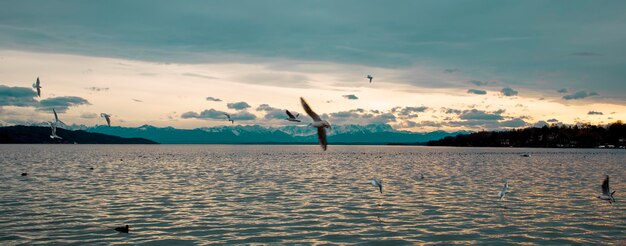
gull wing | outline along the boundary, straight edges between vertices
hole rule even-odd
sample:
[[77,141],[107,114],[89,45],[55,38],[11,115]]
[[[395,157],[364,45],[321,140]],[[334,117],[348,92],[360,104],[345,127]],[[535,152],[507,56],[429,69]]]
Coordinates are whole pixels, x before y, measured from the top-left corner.
[[609,195],[610,192],[609,187],[609,177],[610,176],[606,175],[605,179],[602,184],[602,194],[607,195]]
[[36,87],[38,97],[40,97],[41,93],[41,90],[39,86]]
[[328,150],[327,149],[327,144],[326,133],[325,128],[321,127],[319,127],[318,129],[317,127],[318,133],[318,138],[321,146],[324,151]]
[[292,113],[287,110],[285,110],[285,111],[289,118],[295,119],[295,117]]
[[228,120],[229,119],[232,117],[228,114],[226,113],[222,113],[226,116],[227,116]]
[[54,108],[53,111],[55,118],[55,122],[59,122],[59,120],[56,112]]
[[105,118],[109,127],[110,127],[110,117],[107,115]]
[[[313,111],[305,100],[301,97],[301,103],[306,113],[315,121],[321,121],[321,118]],[[318,132],[318,137],[320,137],[320,143],[321,141],[321,137],[319,129]],[[325,140],[325,131],[322,130],[322,131],[324,135],[324,142]],[[324,143],[324,150],[326,149],[325,146],[326,146]]]

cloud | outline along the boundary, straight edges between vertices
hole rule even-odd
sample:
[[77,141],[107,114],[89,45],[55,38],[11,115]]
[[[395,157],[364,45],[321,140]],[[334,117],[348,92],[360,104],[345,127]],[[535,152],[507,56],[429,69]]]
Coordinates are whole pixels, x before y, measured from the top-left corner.
[[91,105],[86,99],[80,97],[72,96],[65,96],[63,97],[59,97],[49,98],[41,100],[39,105],[36,105],[38,111],[52,111],[53,108],[56,112],[61,113],[65,112],[71,107],[83,105]]
[[579,91],[572,94],[566,95],[562,97],[563,99],[568,100],[572,100],[581,99],[592,96],[598,95],[599,94],[595,92]]
[[350,100],[355,100],[359,99],[356,95],[352,94],[348,95],[342,95],[342,97],[343,97]]
[[468,82],[477,86],[484,86],[488,84],[490,82],[476,80],[472,80]]
[[227,103],[227,106],[229,109],[242,110],[252,107],[247,103],[242,101],[242,102],[231,103]]
[[218,98],[212,97],[207,97],[206,100],[208,101],[221,102],[222,100]]
[[484,95],[488,93],[484,90],[474,89],[470,89],[466,92],[471,94]]
[[557,119],[553,118],[552,119],[548,119],[547,122],[554,123],[559,122]]
[[[256,111],[262,112],[266,112],[264,118],[268,120],[277,119],[282,119],[280,120],[287,118],[287,116],[284,110],[272,107],[267,104],[260,104],[256,109]],[[294,111],[290,111],[290,112],[295,115],[299,113]]]
[[80,116],[80,118],[87,119],[93,119],[98,117],[99,116],[95,113],[82,113]]
[[85,89],[97,92],[103,91],[107,91],[110,89],[107,87],[97,87],[93,86],[95,87],[89,87]]
[[603,113],[602,112],[594,111],[590,111],[586,114],[591,115],[603,115]]
[[418,107],[395,107],[391,109],[392,114],[393,113],[397,113],[399,116],[412,117],[418,117],[418,114],[416,113],[424,112],[429,108],[425,106],[420,106]]
[[449,69],[444,69],[444,73],[454,73],[459,71],[459,69],[453,68],[447,68]]
[[514,96],[518,94],[518,91],[515,90],[509,87],[506,87],[502,89],[501,92],[504,96]]
[[[198,113],[191,111],[181,114],[181,118],[186,119],[194,118],[199,119],[205,119],[224,120],[228,118],[225,115],[226,112],[213,109],[206,110],[201,111],[203,112]],[[230,113],[231,119],[244,121],[256,119],[256,115],[250,113],[245,111],[231,114]]]
[[4,85],[0,85],[0,106],[13,106],[22,107],[33,106],[38,102],[34,99],[37,95],[33,89],[26,87],[9,87]]
[[321,117],[328,120],[333,123],[340,124],[359,124],[363,125],[372,124],[385,124],[391,122],[396,122],[396,117],[391,113],[384,113],[379,111],[373,110],[366,110],[359,108],[350,110],[337,112],[327,114],[323,114]]
[[208,79],[219,79],[216,77],[206,75],[191,73],[182,73],[181,75],[190,77],[194,77]]
[[134,99],[132,99],[133,101],[138,102],[144,102],[142,100]]
[[561,93],[566,93],[569,91],[565,88],[561,88],[563,89],[560,89],[556,92]]
[[571,53],[568,55],[573,56],[580,56],[585,57],[598,56],[602,56],[602,55],[597,53],[585,51],[581,51],[583,52],[577,52]]
[[493,121],[502,120],[504,116],[500,115],[504,112],[504,110],[500,110],[493,112],[488,112],[480,110],[474,109],[470,109],[472,110],[464,110],[459,116],[460,119],[467,120],[484,120]]
[[462,113],[462,110],[449,108],[442,108],[446,114],[457,114],[457,115]]
[[521,118],[515,118],[513,119],[499,122],[501,127],[506,127],[517,128],[526,126],[528,124]]

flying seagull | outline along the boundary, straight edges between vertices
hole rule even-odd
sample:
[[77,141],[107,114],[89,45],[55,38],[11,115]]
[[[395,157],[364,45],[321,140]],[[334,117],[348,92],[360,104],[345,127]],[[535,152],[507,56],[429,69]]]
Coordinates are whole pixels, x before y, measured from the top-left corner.
[[48,122],[51,128],[51,133],[50,138],[53,139],[57,138],[59,139],[63,139],[57,135],[56,136],[57,125],[53,122]]
[[231,122],[231,124],[234,124],[234,120],[232,120],[230,115],[226,113],[223,114],[229,119],[227,120]]
[[288,118],[286,118],[286,120],[294,122],[301,122],[301,120],[298,120],[299,114],[297,114],[294,116],[290,111],[286,110],[285,111],[288,116]]
[[373,186],[377,186],[379,189],[380,193],[383,193],[383,189],[382,180],[377,180],[379,179],[374,178],[371,182]]
[[301,103],[306,113],[312,118],[314,122],[309,124],[309,126],[312,126],[317,128],[317,132],[319,141],[321,146],[324,151],[327,149],[327,145],[326,132],[325,128],[328,128],[332,130],[332,126],[331,125],[328,121],[324,120],[321,119],[310,107],[305,100],[301,97]]
[[108,126],[110,127],[111,126],[110,121],[110,117],[111,115],[105,113],[101,113],[100,116],[104,118],[105,118],[106,121]]
[[39,77],[37,77],[37,79],[35,83],[33,84],[33,88],[37,90],[37,93],[38,97],[41,97],[41,89]]
[[606,175],[604,180],[602,184],[602,195],[601,195],[596,198],[609,201],[611,204],[616,201],[615,200],[613,196],[613,193],[614,195],[615,191],[610,192],[609,179],[609,175]]
[[126,225],[123,227],[117,227],[113,230],[123,233],[129,233],[129,227],[130,226]]
[[508,191],[507,192],[509,185],[508,187],[508,182],[505,182],[504,186],[503,186],[501,191],[499,193],[499,200],[503,200],[505,196]]
[[367,78],[368,78],[370,83],[372,82],[373,77],[371,75],[367,75],[366,79]]
[[64,125],[67,125],[64,122],[60,121],[56,112],[54,108],[53,110],[54,116],[55,117],[54,122],[55,126],[56,126],[60,123]]

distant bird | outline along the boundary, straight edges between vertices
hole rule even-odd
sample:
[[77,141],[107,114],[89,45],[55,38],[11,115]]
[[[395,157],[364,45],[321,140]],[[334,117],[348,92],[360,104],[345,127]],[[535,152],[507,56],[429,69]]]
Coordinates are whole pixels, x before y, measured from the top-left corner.
[[223,114],[227,117],[228,121],[229,121],[232,123],[230,124],[234,124],[234,120],[232,120],[230,115],[226,113]]
[[21,173],[21,176],[27,176],[29,174],[27,173]]
[[129,233],[129,227],[130,226],[126,225],[123,227],[117,227],[113,230],[123,233]]
[[531,155],[529,154],[523,154],[519,156],[526,157],[531,157]]
[[301,120],[298,120],[299,114],[297,114],[294,116],[290,111],[286,110],[285,111],[288,116],[288,118],[286,118],[286,120],[294,122],[301,122]]
[[105,118],[106,121],[108,126],[110,127],[111,126],[110,123],[110,117],[111,115],[105,113],[101,113],[100,116],[104,118]]
[[57,135],[56,132],[57,128],[56,124],[52,122],[48,122],[51,128],[51,133],[50,138],[53,139],[57,138],[59,139],[63,139]]
[[370,83],[372,82],[373,77],[371,75],[367,75],[366,79],[367,78],[368,78]]
[[424,179],[424,176],[421,172],[419,176],[420,179]]
[[602,184],[602,195],[598,196],[597,198],[609,201],[611,204],[616,201],[615,200],[613,196],[615,192],[615,191],[610,192],[609,179],[609,175],[606,175],[604,180]]
[[383,189],[382,180],[377,180],[379,179],[374,178],[371,182],[373,186],[377,186],[379,189],[380,193],[383,193]]
[[504,186],[503,186],[501,191],[499,193],[499,200],[503,200],[505,196],[508,191],[507,191],[509,187],[508,184],[508,182],[505,182]]
[[37,79],[35,83],[33,84],[33,88],[36,89],[38,97],[41,97],[41,89],[39,77],[37,77]]
[[64,122],[60,121],[56,112],[54,108],[53,110],[54,116],[55,117],[54,122],[55,126],[58,126],[59,123],[64,124],[62,125],[67,125]]
[[318,139],[323,150],[326,151],[327,147],[327,143],[326,134],[325,128],[328,128],[332,130],[332,126],[331,125],[328,121],[324,120],[321,119],[310,107],[305,100],[301,97],[301,103],[306,113],[312,118],[314,122],[309,124],[309,126],[312,126],[317,128]]

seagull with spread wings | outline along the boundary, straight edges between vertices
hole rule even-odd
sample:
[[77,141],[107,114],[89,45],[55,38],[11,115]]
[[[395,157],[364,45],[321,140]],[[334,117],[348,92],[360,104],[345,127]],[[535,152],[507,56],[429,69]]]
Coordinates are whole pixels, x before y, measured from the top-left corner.
[[604,180],[602,184],[602,195],[598,196],[597,198],[609,201],[611,204],[616,201],[615,200],[613,196],[615,192],[615,191],[610,192],[609,179],[609,175],[606,175]]
[[298,120],[299,114],[297,114],[294,116],[289,110],[285,110],[285,111],[288,116],[289,117],[285,119],[288,121],[295,122],[301,122],[301,120]]
[[41,97],[41,90],[42,86],[41,88],[39,77],[37,77],[37,79],[35,83],[33,84],[33,88],[36,89],[38,97]]
[[106,121],[108,126],[110,127],[112,125],[110,124],[111,120],[110,119],[111,115],[105,113],[101,113],[100,116],[104,118],[105,118]]
[[313,123],[310,123],[309,126],[312,126],[317,128],[318,139],[323,150],[325,151],[327,148],[327,143],[326,132],[325,128],[328,128],[332,130],[332,126],[331,125],[328,121],[321,119],[319,115],[318,115],[313,111],[305,100],[301,97],[301,103],[306,113],[313,119]]
[[226,113],[223,113],[227,118],[229,122],[230,120],[231,124],[234,124],[234,120],[232,120],[230,115]]

